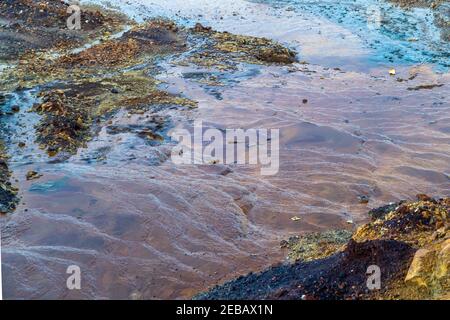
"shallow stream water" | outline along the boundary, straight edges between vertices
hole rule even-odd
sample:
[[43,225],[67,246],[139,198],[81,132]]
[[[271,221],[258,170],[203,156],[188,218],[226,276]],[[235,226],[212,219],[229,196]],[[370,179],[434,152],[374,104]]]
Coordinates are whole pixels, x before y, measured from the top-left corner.
[[[3,118],[2,129],[7,135],[12,169],[22,200],[15,213],[1,219],[4,298],[189,298],[213,285],[247,272],[258,270],[284,260],[285,253],[279,247],[279,241],[303,232],[355,227],[347,222],[365,222],[368,209],[393,201],[412,198],[419,192],[441,197],[450,194],[450,112],[447,44],[441,40],[426,9],[405,12],[383,3],[382,7],[394,18],[381,29],[364,30],[363,12],[377,1],[351,1],[360,8],[348,16],[345,5],[330,5],[329,1],[269,1],[250,2],[242,0],[226,1],[189,0],[177,1],[131,1],[96,1],[119,9],[140,21],[155,16],[168,17],[190,26],[199,21],[221,31],[272,38],[297,50],[302,63],[287,67],[240,64],[238,72],[231,73],[181,66],[169,58],[160,62],[161,72],[158,77],[166,90],[184,95],[200,103],[196,111],[162,110],[158,116],[169,117],[174,128],[191,128],[194,120],[201,120],[210,128],[280,128],[280,170],[276,176],[262,176],[255,167],[228,165],[175,165],[168,159],[173,143],[152,146],[131,132],[112,134],[105,128],[75,156],[63,162],[53,162],[33,143],[33,126],[40,118],[27,111],[35,101],[38,89],[11,94],[7,105],[20,105],[20,112]],[[69,291],[66,287],[66,268],[71,265],[79,265],[82,272],[82,291]],[[130,115],[121,110],[112,120],[114,125],[147,126],[146,115]],[[26,181],[25,176],[30,169],[44,174],[39,180]],[[224,80],[222,87],[199,80],[211,76]],[[428,89],[414,90],[418,85],[443,85]],[[369,197],[369,204],[361,204],[357,198],[362,195]],[[396,68],[396,76],[389,75],[389,68]],[[19,141],[27,142],[25,149],[17,146]]]

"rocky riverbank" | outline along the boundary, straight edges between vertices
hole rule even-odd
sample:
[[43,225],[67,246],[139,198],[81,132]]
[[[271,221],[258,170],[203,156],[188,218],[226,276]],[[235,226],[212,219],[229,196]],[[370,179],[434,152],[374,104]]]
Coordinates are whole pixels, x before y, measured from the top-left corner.
[[[260,273],[253,273],[216,287],[205,293],[198,295],[196,299],[301,299],[306,300],[329,299],[449,299],[450,279],[450,198],[434,199],[424,195],[418,195],[418,201],[403,201],[372,210],[368,213],[372,221],[359,227],[346,244],[341,244],[348,234],[346,231],[328,232],[324,234],[307,234],[282,242],[282,247],[288,247],[290,251],[289,256],[297,260],[293,263],[274,266]],[[381,273],[381,287],[371,291],[367,284],[369,275],[367,273],[369,266],[378,266]]]

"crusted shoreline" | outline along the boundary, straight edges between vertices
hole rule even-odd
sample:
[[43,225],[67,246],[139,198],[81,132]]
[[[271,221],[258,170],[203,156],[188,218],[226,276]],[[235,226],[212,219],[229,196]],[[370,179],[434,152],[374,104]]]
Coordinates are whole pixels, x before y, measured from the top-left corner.
[[[293,263],[274,266],[259,273],[252,273],[211,289],[207,292],[197,295],[194,299],[300,299],[305,300],[338,299],[447,299],[450,286],[450,198],[434,199],[424,195],[418,195],[418,201],[403,201],[369,211],[371,222],[363,225],[357,229],[346,244],[342,246],[342,239],[346,237],[346,233],[328,233],[320,239],[320,234],[304,235],[290,241],[290,256],[299,259]],[[368,277],[367,270],[370,265],[379,266],[381,273],[381,289],[370,290],[367,285]]]
[[[268,64],[290,64],[296,61],[296,53],[270,40],[236,35],[225,32],[217,32],[199,24],[194,28],[181,27],[168,20],[156,19],[138,24],[116,12],[93,6],[83,6],[83,24],[81,30],[68,30],[66,26],[68,4],[60,1],[8,0],[0,4],[0,60],[8,66],[0,75],[0,104],[3,112],[12,113],[7,99],[11,93],[38,88],[38,102],[30,109],[42,118],[36,126],[36,143],[52,158],[56,157],[59,161],[68,159],[94,137],[101,127],[106,127],[111,132],[117,132],[117,128],[109,125],[109,118],[121,108],[131,113],[141,114],[154,110],[152,130],[148,129],[134,133],[152,143],[163,143],[161,132],[169,125],[170,119],[161,120],[156,111],[166,107],[175,107],[183,109],[195,109],[198,103],[179,95],[169,93],[159,88],[160,82],[155,79],[158,61],[187,53],[186,59],[177,63],[194,65],[225,70],[232,72],[239,63]],[[1,159],[2,213],[13,212],[17,200],[16,196],[17,190],[11,185],[6,153]]]

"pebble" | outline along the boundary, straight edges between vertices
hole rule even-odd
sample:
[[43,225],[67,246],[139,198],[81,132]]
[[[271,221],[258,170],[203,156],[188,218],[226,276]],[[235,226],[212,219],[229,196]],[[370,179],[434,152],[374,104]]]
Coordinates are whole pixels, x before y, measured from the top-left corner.
[[34,180],[39,178],[42,177],[42,174],[39,174],[38,172],[31,170],[27,172],[26,177],[27,180]]
[[369,197],[365,195],[360,195],[359,194],[358,199],[361,204],[365,204],[369,203]]

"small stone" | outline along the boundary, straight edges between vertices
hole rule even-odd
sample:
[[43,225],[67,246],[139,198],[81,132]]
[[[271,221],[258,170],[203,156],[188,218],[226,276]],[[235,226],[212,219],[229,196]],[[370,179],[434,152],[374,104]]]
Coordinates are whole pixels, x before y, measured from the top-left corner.
[[389,74],[392,76],[396,75],[396,70],[393,68],[392,67],[389,71]]
[[299,221],[302,219],[300,217],[296,216],[292,217],[291,216],[291,220],[295,222]]
[[17,105],[15,105],[11,107],[11,111],[14,113],[16,113],[20,111],[20,107]]
[[431,201],[432,199],[432,198],[425,194],[417,194],[416,196],[419,201]]
[[40,179],[38,178],[42,177],[42,174],[39,174],[38,172],[31,170],[27,172],[26,177],[26,178],[28,181],[31,180]]
[[303,99],[302,102],[303,104],[307,104],[308,103],[308,99]]
[[369,197],[365,195],[359,195],[358,197],[359,203],[364,204],[370,203],[369,202]]
[[119,90],[115,88],[112,88],[111,91],[111,93],[116,94],[120,93],[119,92]]

